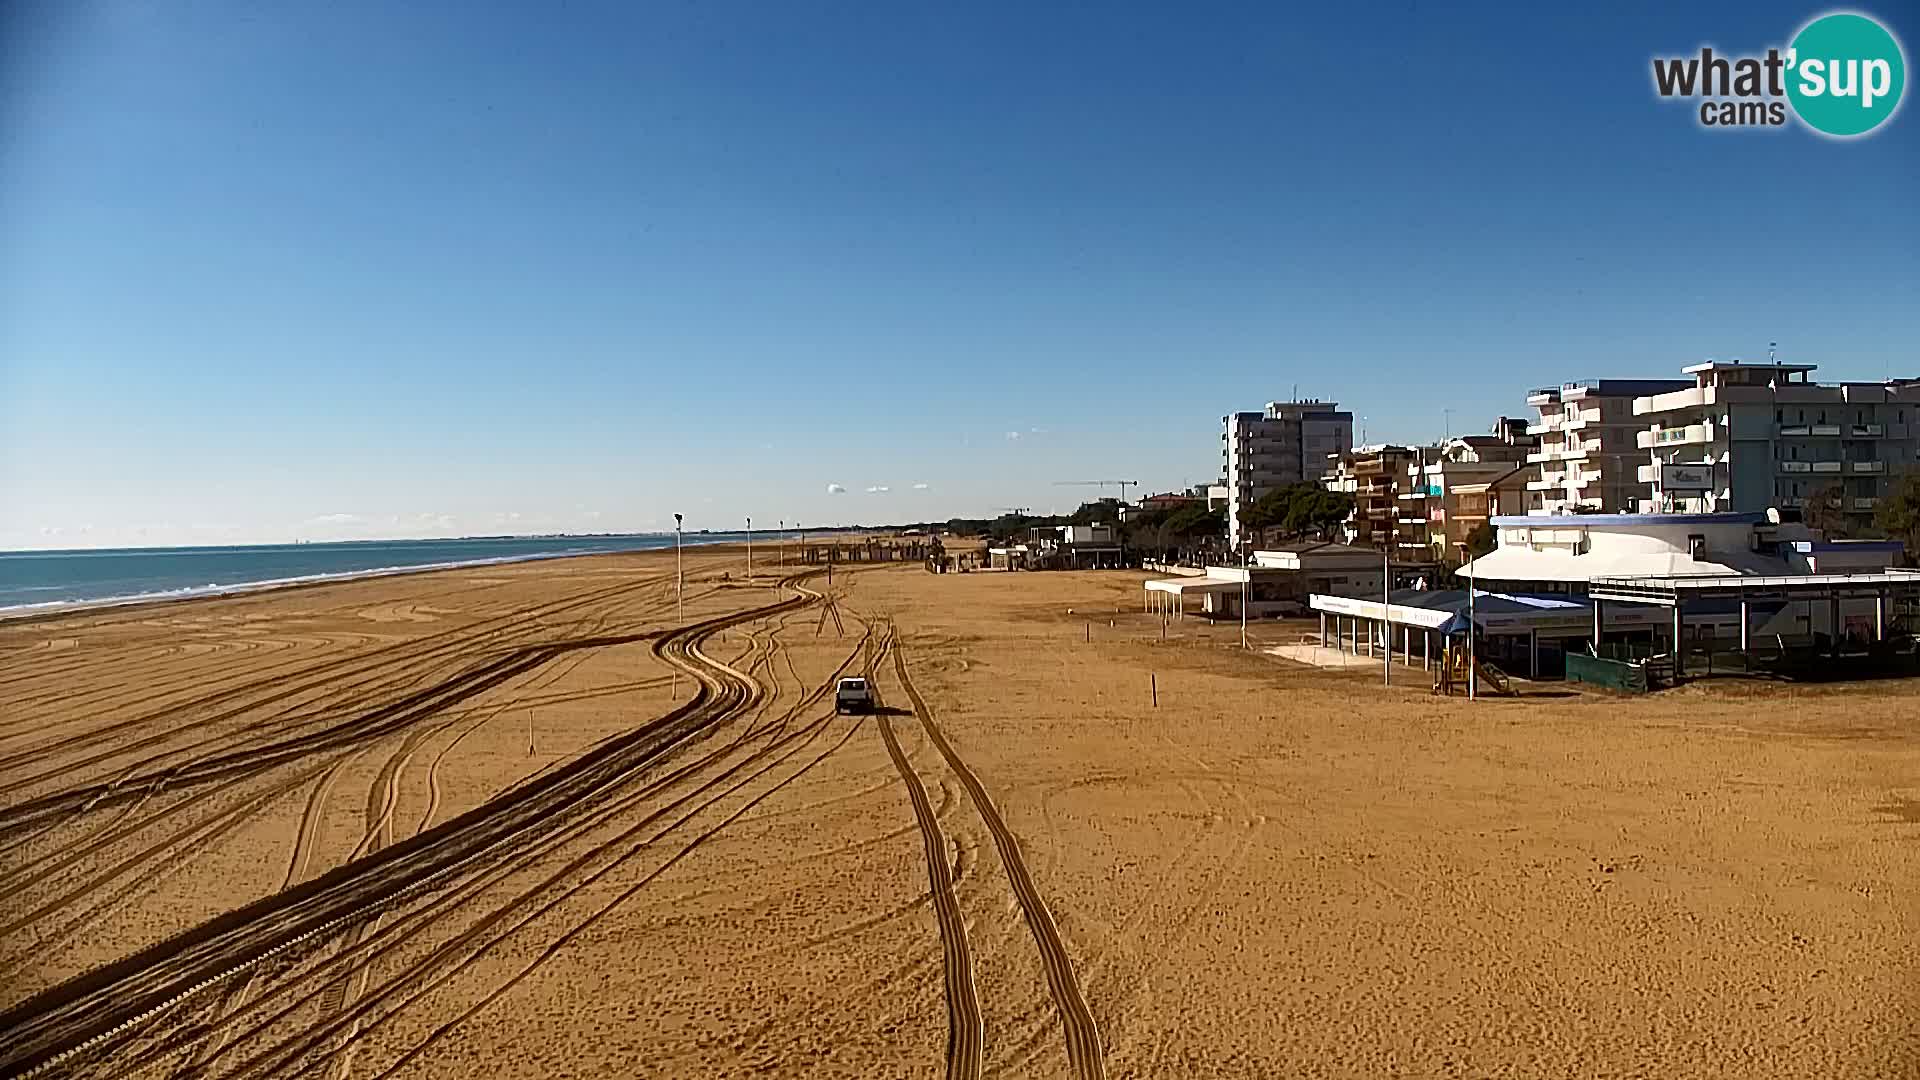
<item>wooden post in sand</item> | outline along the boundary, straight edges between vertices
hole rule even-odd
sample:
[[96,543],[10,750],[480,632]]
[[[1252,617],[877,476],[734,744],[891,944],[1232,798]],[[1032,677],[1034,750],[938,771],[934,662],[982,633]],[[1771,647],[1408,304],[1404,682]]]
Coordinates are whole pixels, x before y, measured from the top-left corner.
[[1150,672],[1150,689],[1152,696],[1152,706],[1157,709],[1157,674]]
[[532,713],[529,709],[527,713],[528,753],[529,757],[534,756],[535,750]]

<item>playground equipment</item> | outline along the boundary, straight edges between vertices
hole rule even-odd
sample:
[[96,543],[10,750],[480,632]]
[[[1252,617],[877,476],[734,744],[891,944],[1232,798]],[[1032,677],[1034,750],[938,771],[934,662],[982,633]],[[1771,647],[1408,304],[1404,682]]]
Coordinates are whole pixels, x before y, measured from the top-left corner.
[[1475,693],[1497,696],[1514,696],[1515,692],[1506,676],[1492,665],[1475,657],[1471,657],[1464,639],[1450,640],[1442,650],[1432,689],[1433,694],[1449,695],[1467,693],[1470,663],[1475,673]]

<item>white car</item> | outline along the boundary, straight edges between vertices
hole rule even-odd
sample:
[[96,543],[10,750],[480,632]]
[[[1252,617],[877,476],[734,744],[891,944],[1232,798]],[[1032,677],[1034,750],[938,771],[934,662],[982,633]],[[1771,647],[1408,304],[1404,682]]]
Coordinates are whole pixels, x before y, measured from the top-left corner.
[[874,704],[872,688],[864,677],[846,677],[838,681],[835,697],[835,714],[860,713],[871,712]]

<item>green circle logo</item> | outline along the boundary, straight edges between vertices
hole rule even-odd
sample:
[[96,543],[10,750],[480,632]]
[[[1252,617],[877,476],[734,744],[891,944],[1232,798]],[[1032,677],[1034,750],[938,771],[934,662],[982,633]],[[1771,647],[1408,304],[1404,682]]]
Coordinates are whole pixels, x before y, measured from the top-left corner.
[[1812,128],[1829,136],[1847,137],[1865,134],[1885,122],[1896,111],[1904,91],[1905,73],[1904,55],[1898,42],[1879,22],[1858,14],[1836,12],[1811,21],[1793,38],[1788,56],[1788,97],[1797,115]]

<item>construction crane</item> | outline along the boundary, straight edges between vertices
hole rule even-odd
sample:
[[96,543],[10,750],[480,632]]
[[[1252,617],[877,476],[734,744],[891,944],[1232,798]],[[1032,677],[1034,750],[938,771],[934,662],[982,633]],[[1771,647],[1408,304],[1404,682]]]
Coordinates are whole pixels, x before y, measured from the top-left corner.
[[1055,486],[1099,486],[1104,493],[1104,488],[1109,485],[1114,485],[1118,487],[1122,504],[1126,502],[1127,488],[1131,486],[1139,487],[1139,482],[1134,480],[1093,480],[1091,481],[1067,481],[1055,482]]

